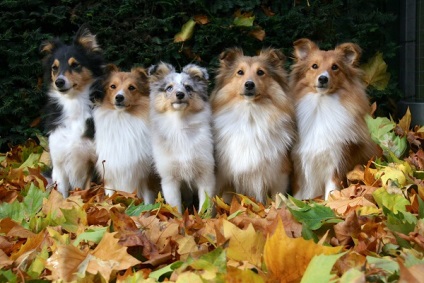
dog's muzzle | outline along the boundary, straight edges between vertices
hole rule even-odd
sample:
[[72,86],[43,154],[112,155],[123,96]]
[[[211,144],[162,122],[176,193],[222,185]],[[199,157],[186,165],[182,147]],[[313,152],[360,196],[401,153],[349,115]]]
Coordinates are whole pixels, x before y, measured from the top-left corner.
[[66,79],[63,75],[60,75],[54,82],[55,85],[57,89],[61,92],[65,92],[69,90],[70,88],[69,84]]
[[328,88],[329,77],[328,79],[328,77],[324,75],[320,75],[317,80],[318,84],[317,82],[317,88],[320,89],[324,89]]
[[250,81],[246,81],[244,85],[244,95],[250,97],[255,95],[255,83],[253,81],[249,80]]

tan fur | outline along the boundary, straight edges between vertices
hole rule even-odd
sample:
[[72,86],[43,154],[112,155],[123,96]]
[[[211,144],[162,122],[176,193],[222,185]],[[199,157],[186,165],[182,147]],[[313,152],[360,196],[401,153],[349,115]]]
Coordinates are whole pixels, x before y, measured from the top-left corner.
[[110,74],[107,82],[105,98],[103,102],[103,106],[114,110],[115,96],[119,90],[124,89],[125,103],[125,111],[135,116],[139,116],[145,119],[148,119],[149,113],[149,87],[147,74],[144,68],[134,68],[129,72],[121,72],[118,68],[109,67]]
[[[339,145],[343,154],[335,172],[333,177],[336,187],[340,187],[340,181],[345,179],[346,173],[357,164],[362,164],[377,153],[377,147],[371,140],[364,118],[370,111],[370,107],[363,83],[361,79],[362,74],[361,70],[357,67],[361,53],[360,47],[353,43],[345,43],[338,46],[333,50],[326,51],[320,50],[315,43],[307,39],[301,39],[294,42],[294,53],[296,61],[294,65],[290,78],[290,85],[295,101],[296,106],[305,97],[311,94],[326,96],[338,96],[340,105],[343,105],[348,112],[353,125],[353,129],[345,129],[347,135],[351,136],[350,139],[360,140],[354,143],[348,141],[344,144]],[[299,184],[303,169],[301,163],[308,163],[307,157],[294,153],[293,160],[295,168],[295,176],[294,189],[295,195],[301,196],[303,192],[306,188],[300,188]],[[317,78],[327,71],[330,77],[328,87],[326,90],[320,90],[321,94],[318,94],[317,87]],[[334,116],[334,127],[337,127],[338,117]],[[330,158],[326,155],[319,157],[314,157],[323,159]],[[314,178],[314,176],[305,176],[302,178]],[[300,141],[307,138],[300,136]],[[320,168],[316,168],[315,172],[320,170]],[[332,133],[328,133],[330,138]],[[320,148],[315,149],[319,152]],[[309,111],[316,111],[312,109]]]
[[[288,183],[277,179],[290,173],[291,167],[289,157],[289,150],[295,137],[294,114],[293,106],[288,94],[287,76],[284,67],[284,55],[277,49],[264,49],[256,57],[245,56],[240,48],[233,48],[222,52],[220,56],[220,66],[216,80],[216,85],[211,95],[211,99],[214,122],[214,133],[216,146],[217,176],[218,187],[221,191],[230,190],[256,197],[257,201],[266,202],[266,194],[285,193]],[[241,174],[238,167],[242,168],[244,164],[235,165],[238,157],[249,155],[252,149],[252,157],[248,156],[249,170]],[[275,160],[267,162],[268,155],[274,148],[278,148],[278,156],[274,156]],[[244,95],[250,90],[246,90],[246,82],[254,82],[254,94]],[[237,148],[238,138],[244,142],[251,139],[247,148]],[[238,123],[247,131],[235,133],[237,126],[231,123]],[[218,122],[228,116],[233,117],[228,121]],[[244,120],[237,120],[238,112],[242,115]],[[253,179],[257,179],[260,185],[256,186]],[[243,111],[250,113],[244,116]],[[231,131],[236,136],[231,136]],[[264,155],[260,157],[262,150]]]

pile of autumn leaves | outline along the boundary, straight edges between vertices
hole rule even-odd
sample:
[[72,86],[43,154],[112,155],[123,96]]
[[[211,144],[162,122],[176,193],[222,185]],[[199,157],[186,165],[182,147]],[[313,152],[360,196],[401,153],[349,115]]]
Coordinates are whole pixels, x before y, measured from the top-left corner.
[[[424,128],[416,127],[410,131],[410,112],[397,124],[386,118],[368,118],[368,124],[373,138],[383,150],[384,156],[348,173],[349,186],[342,191],[333,193],[327,202],[320,199],[304,202],[280,195],[265,206],[243,195],[237,195],[229,206],[217,197],[209,202],[200,213],[186,211],[182,216],[159,196],[154,205],[145,205],[132,194],[117,193],[111,197],[106,197],[101,186],[93,184],[90,190],[73,192],[66,200],[55,190],[49,189],[42,173],[46,153],[42,146],[30,141],[0,156],[0,282],[44,281],[119,282],[307,282],[421,282],[424,277],[424,153],[422,145],[424,141]],[[212,218],[209,209],[214,201],[218,213]]]

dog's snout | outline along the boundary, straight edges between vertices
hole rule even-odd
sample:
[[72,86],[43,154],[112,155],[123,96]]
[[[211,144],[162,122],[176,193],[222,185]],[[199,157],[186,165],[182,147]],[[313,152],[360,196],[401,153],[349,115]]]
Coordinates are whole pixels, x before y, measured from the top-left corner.
[[255,86],[255,83],[252,81],[246,81],[245,84],[245,88],[248,90],[253,90]]
[[328,83],[328,77],[323,75],[321,75],[320,77],[319,75],[318,81],[320,84],[324,84]]
[[178,92],[177,91],[176,96],[178,99],[183,99],[185,95],[183,92]]
[[119,94],[115,96],[115,101],[118,103],[120,103],[124,101],[124,95],[120,94]]
[[56,87],[60,89],[64,87],[66,82],[65,81],[63,78],[59,78],[55,80],[55,83]]

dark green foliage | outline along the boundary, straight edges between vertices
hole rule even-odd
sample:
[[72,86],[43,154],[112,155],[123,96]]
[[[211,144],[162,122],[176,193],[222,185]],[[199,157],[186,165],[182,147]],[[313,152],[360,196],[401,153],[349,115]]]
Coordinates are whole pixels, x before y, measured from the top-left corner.
[[[252,55],[263,47],[281,48],[288,58],[287,63],[288,69],[291,62],[292,42],[298,38],[307,37],[315,41],[323,48],[332,48],[339,43],[350,41],[358,43],[364,51],[362,63],[380,50],[388,63],[392,77],[389,87],[383,93],[375,90],[369,92],[373,100],[386,101],[388,97],[396,99],[399,95],[396,80],[396,36],[393,32],[397,19],[390,10],[397,10],[389,0],[293,0],[287,1],[257,0],[212,1],[202,0],[164,0],[152,1],[140,0],[110,1],[106,0],[90,1],[63,0],[59,1],[16,1],[6,0],[0,2],[0,60],[2,67],[0,71],[0,147],[2,153],[7,147],[7,143],[18,144],[42,131],[38,119],[45,100],[42,84],[43,77],[38,47],[43,40],[59,37],[68,42],[81,24],[86,23],[97,36],[99,43],[105,51],[106,61],[117,64],[124,69],[128,69],[135,65],[148,66],[162,60],[180,67],[194,61],[209,69],[211,76],[217,66],[218,56],[226,47],[242,46],[246,54]],[[193,37],[189,41],[182,43],[174,43],[174,36],[189,19],[200,14],[208,17],[209,23],[205,25],[196,25]],[[252,12],[255,17],[254,27],[239,27],[234,25],[234,13],[239,10],[243,12]],[[266,32],[266,37],[262,42],[249,34],[260,27]],[[271,16],[264,11],[271,11],[275,15]]]

